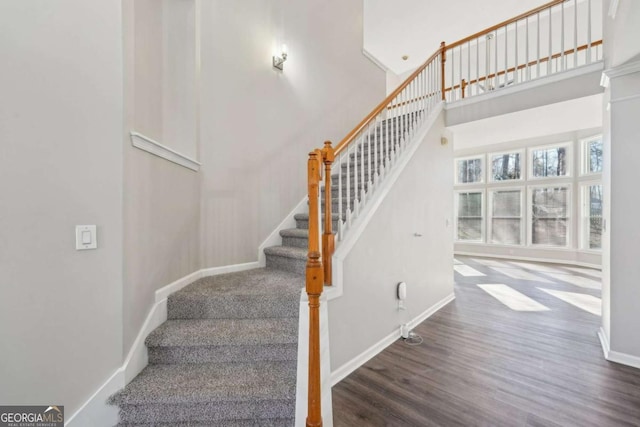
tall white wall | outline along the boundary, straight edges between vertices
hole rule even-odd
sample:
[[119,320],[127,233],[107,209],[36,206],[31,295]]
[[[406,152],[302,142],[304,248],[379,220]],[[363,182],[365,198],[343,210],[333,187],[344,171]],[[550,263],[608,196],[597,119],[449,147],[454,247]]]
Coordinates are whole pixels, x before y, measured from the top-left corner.
[[[344,261],[344,295],[329,302],[331,366],[333,372],[338,370],[395,331],[399,331],[400,324],[407,323],[453,293],[453,280],[452,261],[453,257],[452,226],[453,153],[451,144],[441,145],[440,138],[445,131],[443,111],[375,214],[361,236]],[[397,284],[402,281],[407,283],[406,311],[399,310],[396,295]]]
[[[122,56],[122,13],[120,1],[88,2],[81,0],[47,1],[3,0],[0,4],[0,94],[0,341],[0,403],[5,404],[62,404],[70,415],[120,366],[122,350],[122,120],[123,115]],[[98,246],[97,250],[75,251],[74,226],[84,224],[97,224]]]
[[195,0],[176,1],[128,0],[123,2],[124,7],[125,85],[125,120],[122,138],[124,142],[124,274],[123,304],[124,340],[123,353],[127,354],[154,302],[154,294],[156,290],[202,268],[200,248],[200,174],[132,146],[128,132],[135,130],[189,157],[197,159],[198,143],[197,137],[196,56],[196,13]]
[[[306,161],[308,153],[328,139],[336,143],[385,97],[385,73],[362,55],[362,3],[337,1],[253,0],[238,2],[217,0],[202,2],[201,136],[202,185],[203,263],[208,267],[255,261],[259,245],[306,194]],[[288,45],[289,56],[281,73],[272,67],[272,57],[284,42]]]

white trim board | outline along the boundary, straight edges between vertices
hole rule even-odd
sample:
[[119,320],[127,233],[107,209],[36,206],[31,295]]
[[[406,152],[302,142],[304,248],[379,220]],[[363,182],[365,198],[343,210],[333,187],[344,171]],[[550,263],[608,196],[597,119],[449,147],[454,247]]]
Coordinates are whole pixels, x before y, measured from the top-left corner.
[[394,164],[392,169],[372,195],[371,201],[365,205],[363,209],[355,219],[344,240],[336,243],[336,249],[332,258],[332,286],[324,288],[328,301],[339,297],[343,294],[343,282],[344,262],[347,256],[358,240],[360,236],[396,182],[423,142],[426,136],[443,111],[445,102],[440,102],[434,109],[430,115],[413,137],[412,141]]
[[534,262],[540,262],[558,264],[563,264],[581,267],[592,268],[592,269],[601,270],[603,266],[585,262],[570,260],[566,260],[547,258],[528,257],[496,254],[491,254],[478,252],[460,251],[454,251],[454,256],[465,256],[485,258],[492,258]]
[[624,353],[613,351],[610,348],[610,343],[608,338],[603,328],[601,327],[598,332],[598,336],[602,347],[605,359],[612,362],[636,368],[640,369],[640,357],[634,356]]
[[201,163],[174,150],[136,131],[131,131],[130,133],[132,146],[164,159],[194,171],[199,171]]
[[[358,368],[363,365],[401,337],[400,325],[395,330],[370,347],[360,354],[338,368],[331,373],[331,385],[334,386]],[[451,293],[441,300],[437,302],[408,323],[409,329],[413,329],[425,320],[434,314],[443,307],[455,299],[454,293]]]

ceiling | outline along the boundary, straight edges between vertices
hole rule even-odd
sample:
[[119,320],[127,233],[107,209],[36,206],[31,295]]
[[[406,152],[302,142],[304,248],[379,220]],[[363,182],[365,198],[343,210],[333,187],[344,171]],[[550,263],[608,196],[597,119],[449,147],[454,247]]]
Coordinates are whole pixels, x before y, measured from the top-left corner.
[[[451,43],[548,2],[544,0],[448,0],[444,1],[428,0],[364,0],[364,50],[386,67],[398,75],[420,66],[439,46],[441,41]],[[410,56],[406,61],[402,59],[403,54]]]

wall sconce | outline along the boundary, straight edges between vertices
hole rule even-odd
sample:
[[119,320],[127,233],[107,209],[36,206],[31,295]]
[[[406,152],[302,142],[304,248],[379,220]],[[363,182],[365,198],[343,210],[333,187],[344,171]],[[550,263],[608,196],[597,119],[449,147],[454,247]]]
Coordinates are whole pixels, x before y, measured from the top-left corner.
[[284,63],[287,59],[287,46],[283,44],[282,47],[282,51],[280,55],[281,56],[275,55],[273,57],[273,67],[280,70],[283,70],[283,65]]

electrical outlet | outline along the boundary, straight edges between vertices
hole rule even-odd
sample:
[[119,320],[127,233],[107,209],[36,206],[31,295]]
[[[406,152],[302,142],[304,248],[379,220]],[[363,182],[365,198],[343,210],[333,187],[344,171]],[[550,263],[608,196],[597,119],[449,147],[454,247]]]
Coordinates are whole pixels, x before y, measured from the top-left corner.
[[401,334],[402,338],[406,339],[409,338],[410,332],[408,324],[402,324],[400,330],[401,328]]

